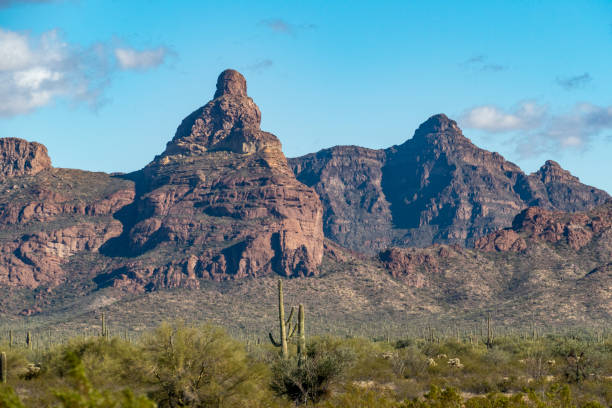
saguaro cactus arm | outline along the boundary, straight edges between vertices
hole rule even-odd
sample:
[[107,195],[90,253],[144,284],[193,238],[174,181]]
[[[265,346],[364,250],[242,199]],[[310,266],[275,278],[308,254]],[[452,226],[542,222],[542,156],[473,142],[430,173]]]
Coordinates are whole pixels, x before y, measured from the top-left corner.
[[281,343],[280,343],[276,341],[275,340],[271,332],[269,332],[269,338],[272,344],[276,347],[281,347]]

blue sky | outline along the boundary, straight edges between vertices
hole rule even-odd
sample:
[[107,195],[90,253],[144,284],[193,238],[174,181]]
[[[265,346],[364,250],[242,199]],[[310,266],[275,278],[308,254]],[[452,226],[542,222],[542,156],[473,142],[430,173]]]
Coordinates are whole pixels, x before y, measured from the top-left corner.
[[262,128],[279,136],[287,156],[296,156],[339,144],[353,144],[376,148],[399,144],[411,137],[417,126],[433,114],[443,112],[458,121],[467,136],[482,148],[497,151],[529,172],[536,170],[547,159],[555,160],[587,183],[612,192],[612,1],[399,1],[395,2],[177,1],[0,0],[0,137],[19,137],[46,144],[55,166],[112,172],[138,170],[161,152],[183,117],[212,98],[217,75],[225,68],[237,68],[247,77],[249,92],[263,113]]

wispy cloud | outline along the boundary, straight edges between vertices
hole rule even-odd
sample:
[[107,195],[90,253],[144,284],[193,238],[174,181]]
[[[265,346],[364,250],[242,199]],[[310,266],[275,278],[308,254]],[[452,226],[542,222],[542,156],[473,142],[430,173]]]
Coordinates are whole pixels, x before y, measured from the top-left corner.
[[132,69],[147,69],[162,65],[168,54],[168,50],[164,47],[159,47],[154,49],[139,51],[132,48],[116,48],[114,52],[121,69],[127,70]]
[[557,78],[556,82],[560,86],[565,89],[569,91],[581,88],[585,86],[592,81],[592,76],[588,73],[583,73],[585,74],[561,78]]
[[493,105],[484,105],[475,107],[465,112],[461,118],[461,123],[466,127],[479,129],[494,133],[505,132],[529,129],[539,126],[542,122],[547,112],[546,106],[540,105],[532,101],[525,101],[520,103],[510,110],[505,110]]
[[258,72],[260,72],[270,68],[274,65],[274,62],[270,59],[265,59],[258,61],[250,65],[245,66],[243,69],[247,71]]
[[260,20],[259,24],[277,33],[287,35],[295,36],[299,31],[316,29],[318,27],[316,25],[311,23],[305,24],[293,24],[282,19],[278,18],[273,18],[271,19]]
[[460,64],[461,65],[470,69],[481,71],[495,72],[499,72],[508,69],[508,67],[504,65],[497,63],[489,62],[487,55],[476,55],[467,59],[467,60]]
[[479,129],[494,133],[506,133],[505,141],[514,145],[516,150],[522,157],[535,156],[560,150],[581,149],[587,149],[595,139],[608,139],[612,130],[612,106],[605,107],[587,103],[578,103],[568,111],[559,113],[551,113],[547,107],[533,102],[524,102],[509,110],[504,110],[497,107],[488,105],[476,107],[465,112],[460,119],[461,124],[467,128]]
[[85,48],[65,42],[57,30],[50,30],[38,36],[14,31],[0,29],[0,116],[8,117],[26,113],[50,104],[58,98],[65,98],[76,103],[85,103],[94,109],[104,102],[104,91],[117,69],[141,69],[161,64],[166,53],[160,53],[161,48],[150,51],[135,51],[127,46],[114,51],[108,44],[100,43]]

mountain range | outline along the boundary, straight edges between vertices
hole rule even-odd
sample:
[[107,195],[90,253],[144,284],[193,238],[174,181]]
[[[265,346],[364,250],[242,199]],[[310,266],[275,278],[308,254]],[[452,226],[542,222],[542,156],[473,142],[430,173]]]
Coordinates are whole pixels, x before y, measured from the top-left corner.
[[337,146],[297,158],[285,159],[278,137],[260,129],[261,111],[248,95],[246,80],[238,71],[226,70],[219,76],[213,99],[184,118],[164,150],[142,169],[128,174],[109,174],[53,167],[44,145],[15,138],[0,138],[0,306],[4,315],[45,315],[66,307],[77,297],[113,292],[115,297],[153,296],[166,289],[207,291],[205,282],[246,282],[247,288],[277,276],[335,283],[321,288],[321,295],[355,285],[337,277],[367,279],[368,274],[382,275],[389,294],[410,294],[412,304],[392,302],[391,310],[412,310],[415,314],[445,310],[461,310],[505,304],[504,312],[517,318],[528,307],[547,313],[554,308],[557,322],[565,318],[612,320],[612,201],[606,192],[586,185],[550,159],[535,173],[527,174],[499,154],[476,147],[444,113],[431,116],[402,144],[379,150],[353,146]]

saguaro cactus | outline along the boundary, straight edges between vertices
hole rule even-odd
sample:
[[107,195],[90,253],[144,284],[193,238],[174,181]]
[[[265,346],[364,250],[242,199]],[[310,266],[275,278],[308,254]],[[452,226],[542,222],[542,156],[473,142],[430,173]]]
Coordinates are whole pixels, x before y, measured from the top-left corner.
[[301,366],[306,358],[306,348],[305,325],[305,312],[303,304],[299,304],[298,315],[298,349],[297,347],[298,355],[298,365]]
[[279,278],[278,285],[278,294],[279,326],[280,341],[276,341],[271,333],[269,333],[269,337],[272,344],[276,347],[281,347],[281,354],[284,359],[288,358],[288,339],[292,337],[295,332],[296,326],[291,323],[294,313],[294,307],[292,307],[288,318],[286,321],[285,318],[283,290],[282,280]]
[[26,336],[26,347],[31,350],[33,346],[32,336],[31,335],[30,331],[27,331]]
[[1,352],[3,353],[0,353],[0,380],[3,384],[7,382],[8,372],[7,357],[5,352]]
[[487,316],[487,339],[486,344],[487,348],[492,348],[492,337],[491,324],[490,313],[488,313]]
[[101,329],[101,336],[105,338],[107,337],[107,331],[105,314],[106,313],[102,312],[101,317],[101,324],[102,328]]

